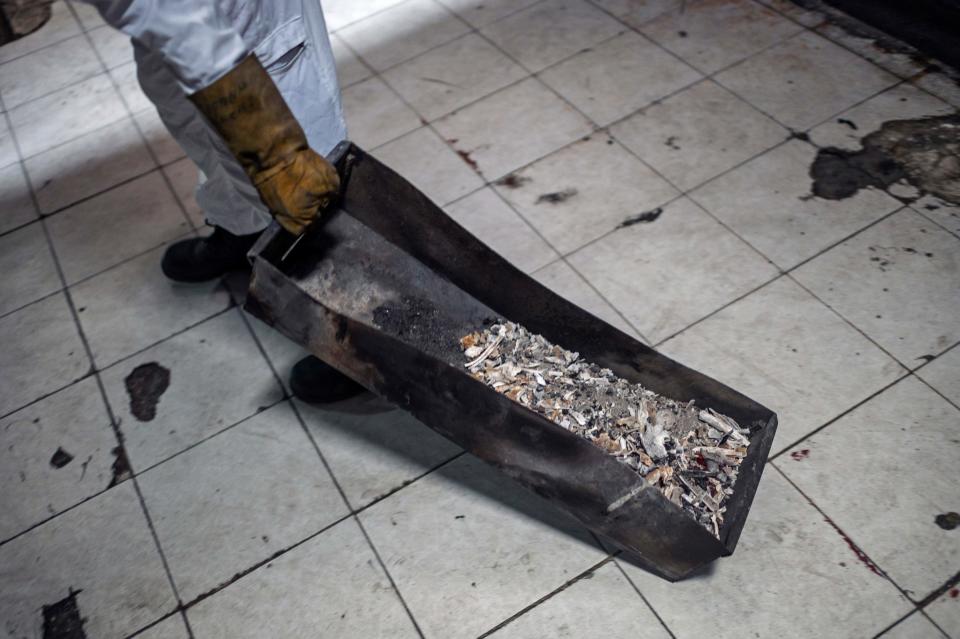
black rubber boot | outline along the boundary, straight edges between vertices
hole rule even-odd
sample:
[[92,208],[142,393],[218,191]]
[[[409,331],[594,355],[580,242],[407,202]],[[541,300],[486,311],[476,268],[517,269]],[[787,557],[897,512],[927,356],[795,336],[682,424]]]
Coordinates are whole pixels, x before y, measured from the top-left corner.
[[201,238],[193,238],[177,242],[168,247],[164,254],[161,265],[164,274],[173,281],[196,283],[218,278],[231,271],[250,268],[245,256],[261,233],[240,236],[234,235],[219,227],[214,227],[213,233],[209,236]]
[[360,395],[367,391],[363,387],[316,357],[308,356],[295,364],[290,375],[290,388],[295,396],[305,402],[313,404],[323,404],[336,402]]

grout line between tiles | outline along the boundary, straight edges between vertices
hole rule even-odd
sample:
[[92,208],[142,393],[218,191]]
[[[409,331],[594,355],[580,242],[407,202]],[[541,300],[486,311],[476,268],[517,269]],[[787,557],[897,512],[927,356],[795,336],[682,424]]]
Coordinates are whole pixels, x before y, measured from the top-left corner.
[[476,639],[484,639],[488,637],[552,598],[582,580],[588,577],[608,563],[614,561],[615,557],[620,554],[619,549],[613,553],[609,553],[604,558],[548,593],[507,618],[488,630],[479,635]]
[[[352,519],[360,529],[370,548],[388,579],[394,592],[399,600],[418,635],[423,639],[424,636],[413,614],[376,548],[357,516],[359,511],[355,511],[340,483],[322,452],[320,446],[311,432],[297,405],[292,398],[287,397],[287,402],[335,487],[348,511],[344,519],[348,517]],[[247,317],[241,312],[241,317],[264,360],[281,388],[285,388],[283,381],[249,321]]]
[[648,599],[644,596],[642,592],[630,576],[626,572],[619,562],[614,557],[614,563],[621,574],[627,581],[641,599],[647,606],[660,623],[671,639],[677,639],[676,636]]
[[[170,587],[179,605],[180,596],[148,510],[135,473],[126,454],[124,437],[111,406],[102,380],[96,368],[93,352],[79,319],[79,315],[70,290],[67,286],[64,272],[45,221],[41,220],[41,226],[57,272],[64,289],[64,296],[73,320],[75,329],[88,358],[99,391],[100,397],[110,422],[117,444],[115,456],[125,459],[130,472],[130,478],[149,532],[153,540]],[[33,186],[24,163],[19,162],[28,188],[33,206],[39,212],[39,206]],[[19,142],[15,131],[11,127],[11,140],[20,154]],[[9,126],[9,114],[5,111],[4,115]],[[4,104],[0,96],[0,108]],[[126,480],[120,480],[118,484]]]
[[791,449],[810,439],[831,425],[877,397],[899,383],[911,377],[911,373],[907,371],[898,377],[839,413],[826,421],[819,426],[811,430],[791,443],[785,445],[777,452],[768,456],[767,461],[769,463],[774,461],[787,453]]

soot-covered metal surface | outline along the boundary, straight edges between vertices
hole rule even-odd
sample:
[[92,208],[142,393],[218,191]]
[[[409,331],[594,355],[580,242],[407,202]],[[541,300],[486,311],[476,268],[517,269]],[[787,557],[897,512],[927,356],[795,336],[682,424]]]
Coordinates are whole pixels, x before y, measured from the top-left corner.
[[[568,512],[592,530],[630,551],[637,562],[667,579],[680,579],[720,556],[732,553],[744,524],[773,439],[777,418],[770,410],[711,379],[670,360],[551,292],[504,260],[461,227],[400,176],[354,146],[344,144],[333,153],[345,185],[340,208],[319,231],[310,233],[284,258],[294,239],[275,228],[265,233],[251,253],[255,267],[245,308],[368,388],[414,414],[422,422]],[[751,446],[742,466],[717,539],[631,469],[602,450],[472,378],[464,368],[458,339],[502,319],[516,322],[620,376],[663,395],[726,414],[751,431]]]

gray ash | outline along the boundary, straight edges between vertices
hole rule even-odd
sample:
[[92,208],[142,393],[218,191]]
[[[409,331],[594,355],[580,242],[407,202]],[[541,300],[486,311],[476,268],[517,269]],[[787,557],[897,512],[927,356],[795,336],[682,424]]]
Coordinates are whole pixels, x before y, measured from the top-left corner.
[[465,336],[459,341],[467,361],[465,366],[475,378],[529,409],[542,415],[569,431],[586,439],[615,457],[660,490],[665,497],[688,513],[715,536],[719,536],[727,501],[733,493],[739,467],[748,452],[749,433],[730,418],[714,411],[664,397],[615,375],[609,370],[587,361],[514,323],[505,322]]

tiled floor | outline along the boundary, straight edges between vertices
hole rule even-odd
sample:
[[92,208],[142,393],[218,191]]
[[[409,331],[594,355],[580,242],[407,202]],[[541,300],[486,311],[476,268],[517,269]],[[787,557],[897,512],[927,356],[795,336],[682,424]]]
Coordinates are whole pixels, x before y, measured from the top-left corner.
[[[673,585],[642,571],[572,521],[400,411],[367,397],[335,408],[306,406],[288,397],[285,377],[302,350],[238,309],[225,282],[186,287],[165,281],[157,266],[165,243],[203,230],[203,215],[192,195],[197,174],[137,88],[130,46],[85,5],[57,2],[52,20],[38,32],[0,50],[0,372],[0,615],[4,637],[41,636],[44,607],[74,596],[89,638],[476,637],[823,637],[960,638],[960,529],[944,530],[934,518],[960,509],[960,207],[929,196],[913,201],[872,187],[842,201],[813,198],[808,170],[820,146],[851,148],[885,121],[956,112],[960,91],[950,78],[782,0],[325,0],[352,138],[403,173],[461,223],[522,269],[620,329],[757,399],[779,413],[781,427],[738,551],[695,578]],[[130,404],[126,380],[141,367],[169,372],[169,383],[152,415]],[[620,227],[625,218],[660,209],[655,222]],[[567,191],[570,197],[552,204],[540,195]]]

